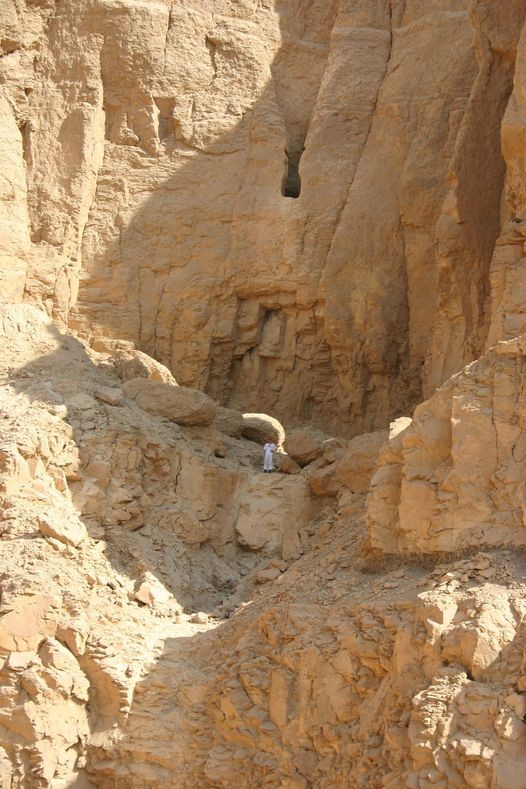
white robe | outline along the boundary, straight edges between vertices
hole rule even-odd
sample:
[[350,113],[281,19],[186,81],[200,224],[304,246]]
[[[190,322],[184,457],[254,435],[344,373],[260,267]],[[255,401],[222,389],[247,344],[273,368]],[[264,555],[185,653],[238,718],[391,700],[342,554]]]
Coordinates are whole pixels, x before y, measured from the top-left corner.
[[273,454],[276,450],[276,444],[269,442],[264,445],[264,462],[263,467],[265,471],[273,471]]

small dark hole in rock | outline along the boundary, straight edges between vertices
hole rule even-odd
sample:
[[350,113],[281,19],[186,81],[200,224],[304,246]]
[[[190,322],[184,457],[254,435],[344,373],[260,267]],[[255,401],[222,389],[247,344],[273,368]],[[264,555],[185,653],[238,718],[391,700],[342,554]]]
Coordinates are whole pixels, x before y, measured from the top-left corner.
[[289,150],[284,151],[286,155],[285,174],[282,183],[281,191],[283,196],[296,199],[300,196],[301,190],[301,178],[299,172],[299,164],[304,149],[302,146],[301,149]]

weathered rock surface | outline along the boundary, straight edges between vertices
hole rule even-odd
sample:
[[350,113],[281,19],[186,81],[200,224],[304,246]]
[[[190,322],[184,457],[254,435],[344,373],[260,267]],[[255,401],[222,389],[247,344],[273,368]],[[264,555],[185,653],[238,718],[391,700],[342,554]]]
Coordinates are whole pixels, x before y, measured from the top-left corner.
[[[221,0],[181,3],[121,0],[3,0],[0,16],[0,773],[0,785],[17,789],[270,786],[375,789],[523,789],[525,768],[526,631],[524,375],[526,348],[524,249],[526,205],[525,144],[526,49],[524,0],[367,1]],[[271,435],[280,449],[273,475],[261,474],[261,445]]]
[[[518,41],[526,10],[522,1],[480,3],[476,0],[346,3],[318,0],[304,7],[288,1],[234,4],[220,0],[206,0],[197,6],[76,0],[59,11],[57,4],[4,0],[0,146],[6,163],[1,197],[8,230],[3,236],[2,266],[4,295],[17,299],[23,294],[87,335],[128,339],[168,367],[182,385],[207,391],[217,401],[240,410],[269,412],[289,423],[311,421],[349,435],[385,427],[391,417],[404,413],[482,350],[488,329],[488,273],[499,224],[505,168],[500,149],[500,128],[508,167],[509,233],[519,233],[521,212],[512,207],[520,193],[521,84],[510,101]],[[507,265],[515,245],[502,236],[506,260],[493,266],[494,303],[520,298]],[[517,75],[522,81],[524,56],[519,52]]]
[[168,603],[171,597],[169,590],[154,577],[151,573],[147,573],[145,578],[141,580],[133,596],[135,600],[149,606],[158,607],[162,607]]
[[[4,700],[0,722],[0,774],[5,785],[103,785],[118,763],[97,764],[101,754],[126,730],[131,701],[142,675],[146,676],[166,638],[186,636],[215,627],[214,611],[232,612],[251,595],[259,571],[267,570],[269,559],[279,563],[278,575],[305,550],[314,532],[320,505],[310,497],[304,477],[260,474],[260,448],[245,440],[223,436],[225,458],[218,458],[214,449],[216,432],[208,427],[184,428],[124,398],[117,404],[100,397],[101,391],[117,391],[120,380],[114,365],[107,363],[107,348],[99,354],[76,339],[60,334],[43,313],[30,306],[0,307],[1,377],[11,379],[0,391],[2,442],[0,446],[0,695]],[[186,393],[183,387],[142,378],[124,382],[125,393],[162,392],[153,401],[172,407],[166,393]],[[210,409],[210,398],[193,391],[191,400]]]
[[38,516],[37,523],[40,533],[44,536],[53,538],[67,545],[71,545],[76,547],[86,538],[88,534],[84,525],[75,520],[70,522],[66,521],[54,522],[49,518]]
[[125,381],[138,378],[144,378],[169,384],[176,385],[176,382],[173,376],[167,368],[144,353],[136,350],[130,351],[118,351],[116,362],[116,368],[121,378]]
[[144,380],[144,378],[135,378],[124,383],[123,392],[128,398],[132,399],[144,410],[182,425],[210,425],[214,419],[217,409],[216,405],[208,396],[201,392],[172,384],[154,380]]
[[384,430],[358,436],[351,440],[346,448],[345,452],[338,464],[337,474],[339,483],[354,493],[363,494],[369,490],[370,481],[377,464],[378,456],[381,449],[390,437],[390,431]]
[[300,472],[300,467],[286,452],[279,451],[274,454],[274,463],[278,471],[288,474],[296,474]]
[[[422,568],[363,574],[352,565],[357,546],[346,523],[338,525],[314,551],[283,574],[277,568],[260,571],[257,581],[264,590],[259,598],[216,631],[208,632],[203,639],[176,639],[167,643],[154,671],[142,680],[130,711],[127,741],[106,748],[93,763],[102,786],[111,786],[108,756],[114,757],[129,782],[137,774],[168,788],[174,777],[161,754],[177,754],[181,787],[190,784],[185,775],[202,785],[226,785],[242,773],[247,787],[279,782],[295,786],[322,785],[365,787],[439,786],[520,788],[521,781],[511,765],[524,764],[523,746],[526,730],[522,717],[523,699],[516,685],[521,682],[524,639],[524,585],[510,586],[505,573],[523,572],[509,554],[497,553],[439,567],[428,575]],[[191,683],[196,725],[190,739],[181,739],[181,728],[186,729],[178,705],[160,706],[159,687],[174,687],[182,695]],[[456,586],[449,577],[456,574],[471,577],[470,589]],[[484,559],[494,578],[490,582],[478,573]],[[216,667],[213,679],[206,673],[211,649]],[[151,715],[154,710],[162,720],[161,729]]]
[[523,427],[526,419],[521,396],[524,385],[524,356],[526,352],[526,337],[521,336],[513,340],[503,341],[445,384],[427,401],[416,408],[412,423],[385,445],[372,479],[367,509],[368,525],[373,546],[387,552],[417,552],[454,551],[482,545],[526,545],[524,491],[525,461]]
[[513,92],[507,106],[501,128],[502,150],[506,165],[506,174],[501,229],[494,251],[490,273],[491,299],[491,322],[487,345],[491,346],[500,340],[513,338],[526,332],[526,323],[524,317],[524,278],[521,273],[524,260],[525,216],[526,200],[524,165],[522,158],[524,143],[524,119],[526,115],[526,100],[524,91],[526,83],[526,32],[523,28],[518,51]]
[[323,434],[317,434],[312,431],[305,429],[292,430],[286,437],[285,448],[287,452],[300,466],[304,466],[313,461],[322,454],[322,444],[325,437]]
[[219,407],[214,418],[213,424],[216,429],[234,438],[241,438],[243,432],[244,424],[243,416],[240,412],[230,409]]
[[263,476],[259,474],[250,480],[240,500],[239,514],[236,523],[236,537],[240,545],[251,550],[262,550],[266,552],[279,551],[283,559],[290,559],[296,557],[302,545],[302,527],[311,522],[317,512],[317,506],[311,499],[306,481],[301,477],[284,477],[276,475]]

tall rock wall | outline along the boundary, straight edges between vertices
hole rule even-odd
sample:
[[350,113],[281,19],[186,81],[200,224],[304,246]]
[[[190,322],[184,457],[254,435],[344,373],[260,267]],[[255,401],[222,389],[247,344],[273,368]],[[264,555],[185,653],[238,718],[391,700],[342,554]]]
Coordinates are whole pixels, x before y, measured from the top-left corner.
[[[385,446],[372,481],[367,510],[367,519],[372,546],[380,551],[410,553],[465,550],[481,544],[505,544],[524,547],[523,435],[524,419],[522,406],[525,317],[524,262],[524,218],[526,206],[526,174],[524,166],[524,90],[526,77],[523,32],[519,46],[512,94],[504,115],[501,128],[502,148],[506,163],[506,174],[501,206],[501,227],[491,260],[486,288],[488,296],[486,354],[446,381],[427,401],[416,408],[412,425]],[[464,321],[471,312],[459,303],[458,316]]]
[[[524,303],[526,49],[524,0],[223,0],[3,0],[0,12],[0,301],[0,338],[0,784],[16,789],[277,786],[293,789],[344,786],[372,789],[523,789],[525,725],[525,379],[526,333]],[[259,439],[272,429],[279,438],[279,473],[262,475]],[[359,435],[348,442],[307,427],[286,434],[264,410],[282,419]],[[220,409],[218,403],[254,411],[251,422],[234,409]],[[424,398],[412,416],[388,422]]]
[[518,54],[513,93],[508,104],[502,125],[502,146],[506,164],[506,180],[503,204],[501,232],[497,241],[491,267],[491,324],[488,340],[488,347],[499,340],[512,338],[524,332],[526,325],[524,318],[524,286],[522,272],[524,261],[524,238],[525,232],[524,219],[526,211],[526,177],[523,153],[524,147],[524,123],[526,115],[526,37],[523,30]]
[[[2,37],[3,145],[10,150],[5,193],[15,231],[8,238],[1,259],[15,271],[7,295],[31,298],[80,332],[126,337],[170,367],[181,383],[202,388],[226,404],[253,411],[270,410],[289,423],[311,420],[349,434],[374,429],[410,407],[483,349],[489,324],[489,266],[499,229],[504,166],[500,150],[500,128],[512,84],[517,43],[525,11],[521,2],[481,4],[472,0],[386,2],[218,0],[196,3],[87,1],[37,3],[8,0]],[[521,100],[518,91],[504,121],[506,155],[513,159],[512,116]]]

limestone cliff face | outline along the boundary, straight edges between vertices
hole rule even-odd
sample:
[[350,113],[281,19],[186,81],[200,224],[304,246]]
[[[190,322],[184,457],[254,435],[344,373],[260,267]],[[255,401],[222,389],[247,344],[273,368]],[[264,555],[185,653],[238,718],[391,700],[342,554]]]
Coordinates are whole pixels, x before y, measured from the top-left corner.
[[519,48],[513,93],[508,104],[502,125],[502,148],[506,163],[506,178],[503,205],[501,230],[495,249],[491,267],[491,326],[488,339],[488,347],[499,340],[509,339],[523,333],[525,325],[523,313],[524,282],[521,273],[521,267],[524,260],[524,218],[526,206],[525,179],[524,164],[521,153],[524,139],[524,126],[526,71],[525,48],[526,38],[523,30]]
[[[0,785],[11,789],[245,787],[401,789],[524,789],[526,728],[525,410],[526,44],[524,0],[140,0],[0,0]],[[259,445],[270,433],[277,438],[279,473],[263,475]]]
[[[11,0],[6,3],[3,62],[3,144],[9,151],[6,194],[15,228],[5,251],[20,273],[8,287],[20,293],[27,266],[26,297],[39,301],[80,332],[126,337],[170,367],[181,383],[201,388],[226,404],[253,411],[268,410],[290,423],[312,420],[350,434],[385,426],[390,418],[407,410],[483,349],[489,325],[489,267],[499,227],[504,165],[500,150],[501,123],[511,90],[517,44],[524,15],[523,2],[481,4],[472,0],[409,2],[265,2],[133,3],[108,1],[34,4]],[[503,129],[513,126],[509,108]]]

